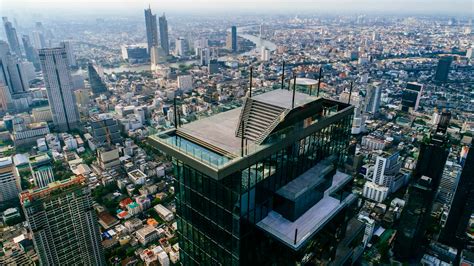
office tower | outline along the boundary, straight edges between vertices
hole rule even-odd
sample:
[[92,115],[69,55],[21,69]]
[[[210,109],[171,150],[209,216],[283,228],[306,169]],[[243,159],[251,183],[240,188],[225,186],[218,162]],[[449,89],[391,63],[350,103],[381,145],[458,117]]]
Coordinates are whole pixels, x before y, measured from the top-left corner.
[[232,25],[231,30],[227,35],[226,43],[227,49],[232,51],[233,53],[237,52],[238,48],[237,47],[237,27]]
[[68,63],[70,67],[75,67],[77,66],[76,59],[74,53],[73,47],[70,41],[64,41],[60,43],[60,46],[64,48],[66,52]]
[[284,265],[299,263],[303,264],[308,256],[316,264],[324,264],[335,258],[336,247],[344,235],[350,207],[356,198],[351,192],[352,177],[336,170],[337,165],[345,160],[349,143],[353,106],[327,99],[313,97],[306,94],[284,90],[275,90],[245,99],[244,106],[184,125],[148,138],[151,145],[173,157],[175,176],[176,208],[181,261],[185,266],[197,262],[206,264],[241,265],[275,264]]
[[52,163],[51,159],[48,154],[44,153],[46,154],[41,154],[29,157],[29,162],[30,170],[32,174],[36,188],[42,188],[55,181],[54,176]]
[[22,63],[17,56],[7,55],[0,60],[0,81],[7,85],[10,91],[11,95],[19,94],[25,92],[29,90],[29,86],[27,77]]
[[167,21],[165,14],[163,14],[163,15],[159,17],[159,22],[160,40],[161,46],[163,50],[167,57],[170,53],[169,48],[168,26]]
[[439,58],[434,79],[436,82],[440,82],[443,83],[448,81],[448,76],[451,64],[453,60],[453,58],[449,56],[445,56],[443,57]]
[[50,184],[46,187],[22,192],[20,196],[21,203],[32,235],[34,245],[40,260],[41,265],[105,265],[105,263],[95,211],[92,205],[92,199],[90,190],[86,184],[86,179],[82,176],[76,176],[62,181],[58,181]]
[[402,93],[401,110],[407,112],[410,110],[417,111],[418,107],[419,109],[419,104],[423,88],[424,87],[420,84],[416,83],[407,83],[406,87],[403,91]]
[[126,46],[122,46],[122,58],[132,64],[139,63],[143,63],[147,62],[151,59],[147,51],[147,48],[139,45],[124,45]]
[[9,200],[18,199],[18,194],[20,190],[20,180],[16,169],[14,165],[11,157],[4,157],[0,159],[0,204],[4,203],[4,202]]
[[28,61],[34,64],[36,70],[40,70],[40,66],[37,52],[35,48],[32,44],[30,39],[28,35],[23,35],[22,38],[23,45],[25,50],[26,57]]
[[10,49],[8,43],[2,40],[0,40],[0,59],[1,59],[7,55],[8,54],[9,54]]
[[449,146],[444,128],[449,125],[450,113],[444,112],[443,122],[438,125],[437,129],[433,131],[429,140],[421,144],[419,155],[416,167],[413,173],[413,178],[416,183],[410,187],[408,194],[408,200],[402,212],[399,227],[400,232],[397,236],[395,244],[395,255],[399,258],[405,260],[416,257],[419,253],[425,234],[426,228],[441,180],[445,164],[449,154]]
[[403,261],[409,261],[409,260],[417,257],[421,252],[423,239],[427,224],[427,217],[431,216],[432,196],[432,189],[431,178],[423,176],[408,188],[408,198],[401,215],[393,250],[396,258]]
[[189,49],[188,41],[186,39],[182,38],[178,38],[177,40],[176,38],[176,48],[175,52],[177,56],[185,56],[187,53]]
[[468,229],[470,218],[474,211],[474,148],[473,143],[471,143],[466,159],[464,162],[463,168],[460,176],[445,225],[440,234],[440,242],[453,246],[459,249],[464,249],[469,239],[467,238],[466,231]]
[[47,91],[48,99],[51,110],[54,125],[61,130],[70,130],[79,126],[79,117],[76,105],[74,100],[72,88],[72,79],[66,52],[64,48],[48,48],[39,50],[39,57]]
[[88,65],[88,74],[89,82],[91,89],[94,94],[99,94],[108,92],[108,90],[103,78],[103,73],[99,74],[99,73],[103,71],[98,71],[99,69],[100,68],[91,62],[89,62]]
[[90,122],[92,139],[91,142],[94,148],[105,147],[103,146],[111,147],[123,141],[121,136],[120,125],[118,124],[118,120],[114,118],[111,114],[107,113],[97,114],[91,117]]
[[33,38],[34,44],[36,49],[42,49],[47,47],[45,39],[43,33],[38,31],[33,31]]
[[21,51],[20,45],[17,34],[16,30],[13,26],[11,22],[9,22],[7,17],[2,17],[7,38],[12,54],[13,52],[16,56],[20,57],[22,56]]
[[149,7],[150,8],[144,10],[145,18],[146,33],[147,39],[147,50],[149,54],[151,54],[151,50],[153,46],[158,46],[158,35],[157,26],[156,15],[152,14],[151,8]]
[[369,113],[374,114],[378,113],[380,107],[381,99],[381,88],[382,87],[377,84],[375,84],[375,86],[372,85],[367,88],[365,100],[365,111]]

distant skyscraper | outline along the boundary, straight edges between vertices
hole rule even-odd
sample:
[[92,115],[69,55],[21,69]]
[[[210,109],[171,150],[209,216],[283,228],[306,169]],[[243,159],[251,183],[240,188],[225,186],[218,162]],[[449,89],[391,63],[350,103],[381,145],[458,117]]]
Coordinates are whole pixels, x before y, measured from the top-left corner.
[[381,99],[381,86],[377,85],[373,86],[369,86],[367,89],[365,100],[365,111],[369,113],[375,114],[378,113],[380,107]]
[[4,157],[0,159],[0,205],[6,201],[14,199],[18,199],[18,194],[20,190],[20,182],[18,174],[14,164],[11,157]]
[[449,245],[451,245],[459,249],[463,249],[466,247],[467,241],[466,231],[468,228],[470,218],[474,211],[474,141],[470,146],[469,151],[464,164],[452,202],[445,225],[440,234],[440,241]]
[[20,57],[22,55],[21,52],[20,44],[18,38],[16,30],[13,26],[11,22],[9,22],[7,17],[2,17],[8,42],[10,46],[11,52],[15,54]]
[[42,49],[47,47],[46,44],[45,38],[43,33],[38,31],[33,31],[33,38],[34,44],[36,49]]
[[419,107],[420,97],[421,99],[422,90],[423,86],[421,84],[415,83],[407,83],[406,87],[403,91],[402,94],[401,109],[406,112],[410,110],[410,109],[416,112]]
[[451,64],[453,59],[449,56],[444,56],[439,59],[438,64],[437,66],[434,80],[438,82],[447,82],[448,80],[448,76]]
[[2,40],[0,40],[0,59],[1,59],[8,54],[10,49],[9,50],[9,46],[8,43]]
[[30,170],[32,174],[34,181],[36,187],[41,188],[48,186],[48,184],[54,182],[54,177],[52,164],[51,159],[47,153],[29,157],[29,162]]
[[105,83],[102,76],[99,74],[98,67],[93,64],[92,62],[88,63],[88,71],[89,83],[93,93],[96,94],[106,93],[108,91]]
[[238,48],[237,47],[237,28],[236,26],[232,26],[231,29],[232,30],[228,33],[226,43],[227,41],[227,49],[231,50],[233,53],[237,52]]
[[189,46],[187,40],[183,38],[179,38],[177,39],[176,40],[176,48],[175,52],[177,56],[185,56],[189,49]]
[[163,15],[159,17],[159,22],[160,36],[160,40],[161,46],[163,49],[166,55],[169,55],[170,51],[169,50],[169,46],[168,27],[167,21],[164,13]]
[[70,129],[79,127],[79,117],[72,90],[73,85],[67,55],[65,48],[48,48],[39,50],[39,56],[46,87],[50,107],[53,118],[54,125],[58,127],[61,130],[70,130]]
[[70,41],[64,41],[60,43],[60,46],[64,48],[66,52],[67,56],[67,61],[68,59],[69,66],[74,67],[77,65],[76,60],[74,53],[73,47]]
[[31,42],[30,37],[27,35],[23,35],[22,38],[23,45],[25,50],[26,57],[28,61],[34,64],[36,70],[40,70],[40,67],[39,60],[37,52],[35,48]]
[[92,205],[92,200],[90,190],[85,183],[85,178],[81,176],[77,176],[69,179],[52,183],[48,186],[40,189],[24,191],[20,195],[21,203],[33,237],[33,242],[40,260],[41,265],[105,265],[105,263],[95,211]]
[[147,41],[147,50],[149,54],[151,54],[151,50],[153,46],[158,46],[158,37],[157,24],[156,15],[152,14],[151,8],[149,7],[150,8],[144,10],[145,18],[146,29]]
[[25,92],[29,89],[28,79],[25,73],[22,62],[15,56],[9,55],[5,55],[0,61],[0,79],[3,83],[9,87],[10,92],[12,95]]

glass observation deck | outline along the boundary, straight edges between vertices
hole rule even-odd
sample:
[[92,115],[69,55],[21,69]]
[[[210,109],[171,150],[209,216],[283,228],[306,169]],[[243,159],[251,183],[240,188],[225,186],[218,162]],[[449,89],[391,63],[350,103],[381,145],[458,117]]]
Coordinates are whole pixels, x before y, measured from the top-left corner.
[[226,156],[213,151],[189,140],[183,137],[176,135],[176,132],[160,134],[151,137],[153,138],[172,146],[182,152],[193,157],[198,160],[211,166],[218,167],[227,163],[233,159],[229,156]]

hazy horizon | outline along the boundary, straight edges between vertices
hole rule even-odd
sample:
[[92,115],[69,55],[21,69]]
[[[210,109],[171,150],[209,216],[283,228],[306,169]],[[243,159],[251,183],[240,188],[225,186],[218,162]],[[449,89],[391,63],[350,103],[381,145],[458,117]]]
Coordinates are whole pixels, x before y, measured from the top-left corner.
[[338,13],[376,13],[439,15],[462,16],[473,14],[473,1],[467,0],[392,0],[362,0],[358,1],[342,0],[320,0],[316,1],[306,0],[243,0],[239,1],[235,0],[178,0],[168,1],[122,0],[101,0],[97,1],[87,0],[62,1],[58,0],[0,0],[1,16],[16,15],[23,13],[41,13],[45,15],[56,15],[61,16],[78,14],[95,15],[99,14],[110,15],[135,15],[150,5],[155,13],[169,12],[176,13],[192,13],[203,14],[207,13],[220,15],[228,13],[239,13],[243,12],[262,13],[319,13],[329,12]]

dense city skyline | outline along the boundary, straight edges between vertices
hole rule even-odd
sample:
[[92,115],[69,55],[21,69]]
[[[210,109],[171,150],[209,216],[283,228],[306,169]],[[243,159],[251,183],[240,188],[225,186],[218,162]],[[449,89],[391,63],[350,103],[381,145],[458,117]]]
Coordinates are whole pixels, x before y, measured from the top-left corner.
[[473,1],[343,0],[255,0],[176,0],[172,1],[92,0],[0,0],[1,23],[0,47],[0,265],[315,265],[339,266],[358,265],[453,265],[474,266],[474,37],[472,19]]
[[281,14],[298,13],[304,14],[329,12],[336,13],[398,14],[449,15],[467,15],[472,14],[474,2],[467,0],[454,0],[450,1],[438,0],[381,0],[360,0],[356,1],[342,0],[299,0],[295,1],[283,0],[271,0],[245,1],[227,0],[223,1],[211,0],[176,0],[172,1],[126,0],[117,1],[111,0],[92,1],[88,0],[80,0],[66,3],[59,0],[26,0],[10,1],[2,0],[0,6],[3,10],[16,12],[27,11],[31,12],[40,11],[47,15],[56,11],[61,10],[71,14],[101,14],[110,15],[114,14],[129,15],[149,6],[155,9],[178,13],[182,12],[203,14],[210,10],[225,13],[234,12],[242,14],[248,12],[264,14],[277,13]]

